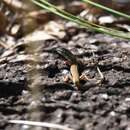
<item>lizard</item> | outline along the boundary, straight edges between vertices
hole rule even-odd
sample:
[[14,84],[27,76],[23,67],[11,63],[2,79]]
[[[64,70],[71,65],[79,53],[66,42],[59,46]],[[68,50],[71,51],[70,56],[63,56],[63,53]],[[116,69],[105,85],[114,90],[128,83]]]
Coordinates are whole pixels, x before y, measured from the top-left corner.
[[[74,84],[77,88],[78,89],[80,89],[80,79],[88,80],[92,80],[90,79],[85,75],[81,74],[80,76],[79,67],[82,63],[77,60],[76,56],[67,49],[62,47],[58,47],[56,48],[55,49],[56,53],[57,53],[64,58],[67,62],[68,65],[69,63],[70,67],[70,71],[71,75],[70,77],[72,80]],[[99,81],[96,82],[99,83],[100,83],[104,77],[98,67],[97,66],[97,70],[101,78],[101,80]]]

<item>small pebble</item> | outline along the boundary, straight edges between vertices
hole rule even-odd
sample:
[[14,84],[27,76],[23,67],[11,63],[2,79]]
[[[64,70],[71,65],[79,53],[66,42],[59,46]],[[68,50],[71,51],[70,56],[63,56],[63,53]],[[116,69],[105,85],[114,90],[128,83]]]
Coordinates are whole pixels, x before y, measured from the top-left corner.
[[105,99],[106,101],[108,99],[108,95],[106,94],[101,94],[101,98]]
[[25,90],[23,90],[22,93],[22,95],[26,95],[30,93],[29,92]]
[[126,129],[126,130],[130,130],[130,124]]
[[104,16],[99,18],[99,23],[101,24],[112,23],[117,20],[112,16]]
[[120,60],[121,59],[117,57],[113,57],[112,61],[113,59],[113,62],[119,62]]
[[30,126],[28,125],[22,125],[21,129],[19,130],[29,130]]
[[116,116],[116,113],[113,111],[111,111],[110,114],[112,116]]
[[66,75],[70,73],[68,70],[64,69],[62,72],[63,75]]
[[125,101],[130,102],[130,98],[126,98]]

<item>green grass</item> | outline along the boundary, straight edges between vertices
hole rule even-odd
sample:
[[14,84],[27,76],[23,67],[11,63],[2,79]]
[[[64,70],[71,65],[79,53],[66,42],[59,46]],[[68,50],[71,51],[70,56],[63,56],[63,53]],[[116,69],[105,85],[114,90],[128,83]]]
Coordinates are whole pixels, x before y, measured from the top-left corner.
[[128,15],[126,14],[112,9],[99,4],[89,0],[80,0],[86,3],[90,4],[96,7],[100,8],[109,12],[115,15],[116,15],[126,18],[130,20],[130,15]]
[[[63,10],[57,8],[55,5],[51,4],[45,0],[32,0],[32,2],[33,2],[40,7],[49,11],[53,13],[66,19],[67,20],[71,21],[78,24],[79,26],[89,29],[102,33],[117,37],[126,39],[130,39],[130,33],[126,33],[122,31],[120,31],[113,29],[109,28],[99,25],[93,23],[86,20],[82,19],[79,17],[73,15]],[[89,0],[83,0],[84,2],[87,1],[86,2]],[[114,14],[116,13],[114,12],[113,12]],[[120,15],[119,12],[118,15]],[[112,11],[114,10],[109,10]],[[93,4],[92,2],[91,4]],[[96,6],[95,4],[94,6]],[[101,6],[100,8],[102,8]]]

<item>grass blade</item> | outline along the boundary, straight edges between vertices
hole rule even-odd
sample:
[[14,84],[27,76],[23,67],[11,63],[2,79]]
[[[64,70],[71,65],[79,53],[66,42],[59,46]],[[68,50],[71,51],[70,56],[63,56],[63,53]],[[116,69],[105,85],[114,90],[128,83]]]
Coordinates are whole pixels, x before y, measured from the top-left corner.
[[128,15],[126,14],[112,9],[99,4],[89,0],[82,0],[83,2],[88,3],[94,6],[102,9],[114,14],[125,18],[130,19],[130,15]]
[[51,12],[64,18],[68,20],[76,23],[81,26],[85,28],[94,30],[98,32],[104,33],[109,35],[118,37],[126,39],[130,39],[130,35],[129,33],[125,33],[121,31],[116,30],[102,26],[92,23],[86,20],[84,20],[79,17],[77,17],[63,10],[59,9],[55,6],[51,4],[45,0],[32,0],[34,3],[40,7],[50,11]]

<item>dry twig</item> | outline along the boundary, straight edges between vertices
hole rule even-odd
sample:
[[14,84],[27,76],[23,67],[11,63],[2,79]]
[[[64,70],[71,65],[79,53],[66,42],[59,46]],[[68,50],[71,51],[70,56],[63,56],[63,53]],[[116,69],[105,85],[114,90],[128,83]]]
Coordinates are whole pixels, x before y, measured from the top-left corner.
[[12,124],[20,124],[33,126],[40,127],[44,127],[57,129],[64,130],[74,130],[71,128],[69,128],[66,126],[61,125],[57,124],[50,123],[44,122],[31,121],[25,120],[9,120],[8,122]]

